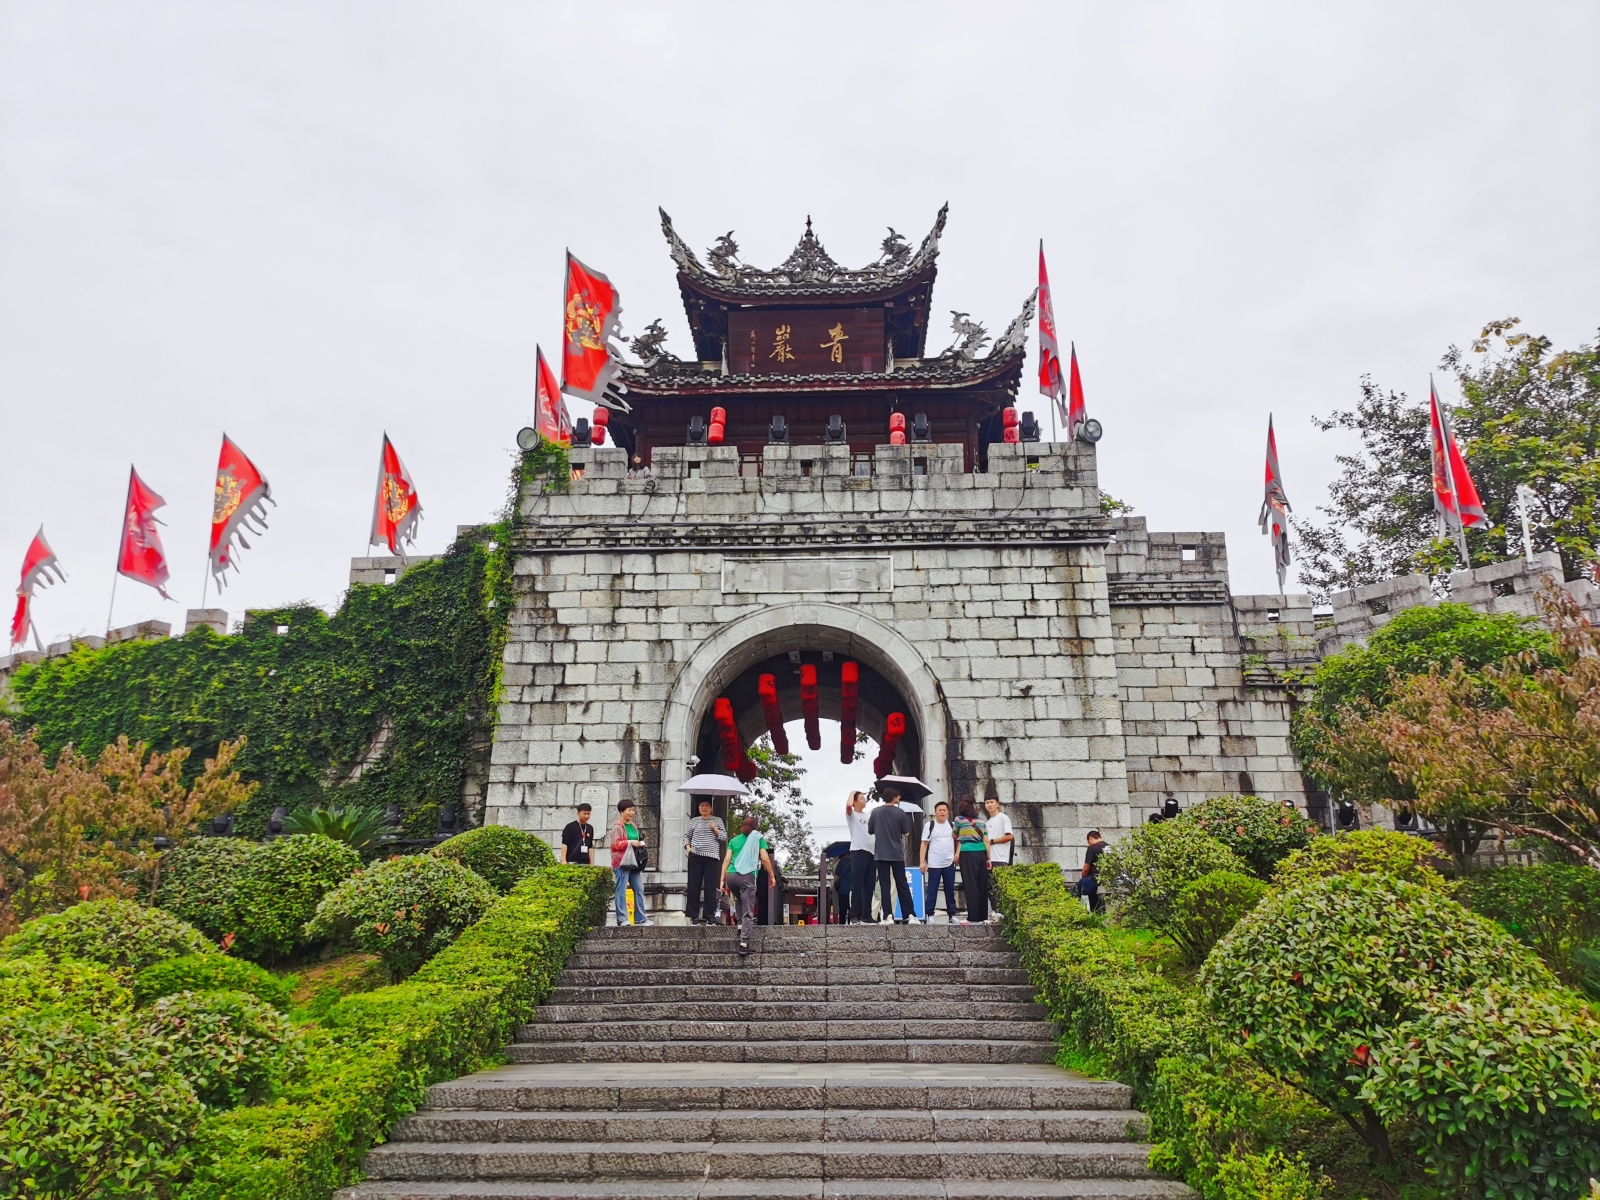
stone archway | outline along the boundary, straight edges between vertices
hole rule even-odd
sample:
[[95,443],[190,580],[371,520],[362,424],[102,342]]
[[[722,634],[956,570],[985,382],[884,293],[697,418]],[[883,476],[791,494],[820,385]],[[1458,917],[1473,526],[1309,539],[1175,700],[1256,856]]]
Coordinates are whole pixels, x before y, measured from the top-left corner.
[[684,806],[677,803],[677,787],[689,776],[688,758],[695,753],[702,719],[718,694],[750,666],[793,649],[830,651],[868,664],[895,687],[912,710],[906,714],[915,722],[919,735],[921,776],[939,797],[948,795],[946,763],[946,712],[939,684],[918,650],[893,628],[854,609],[829,603],[801,602],[769,607],[724,626],[698,646],[681,668],[666,704],[662,728],[661,813],[662,874],[669,885],[683,880],[686,870],[682,841],[686,819]]

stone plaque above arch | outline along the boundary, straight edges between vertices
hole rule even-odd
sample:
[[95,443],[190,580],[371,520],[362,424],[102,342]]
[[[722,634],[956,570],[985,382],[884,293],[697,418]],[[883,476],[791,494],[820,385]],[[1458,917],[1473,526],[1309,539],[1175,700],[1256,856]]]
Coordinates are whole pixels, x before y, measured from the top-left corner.
[[891,592],[893,588],[893,565],[890,556],[873,557],[796,557],[723,560],[722,589],[724,594],[853,593],[868,592]]

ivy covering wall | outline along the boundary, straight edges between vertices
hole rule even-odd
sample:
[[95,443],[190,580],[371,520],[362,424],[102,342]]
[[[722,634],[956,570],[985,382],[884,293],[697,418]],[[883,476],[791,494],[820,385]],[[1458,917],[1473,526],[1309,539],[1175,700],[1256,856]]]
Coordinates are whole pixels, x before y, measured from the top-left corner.
[[[493,731],[501,654],[513,596],[511,566],[517,506],[509,501],[501,520],[458,539],[441,558],[412,566],[392,585],[354,585],[332,617],[309,603],[251,612],[238,635],[220,636],[201,628],[179,638],[90,647],[19,669],[11,685],[14,718],[36,729],[41,746],[52,756],[69,742],[91,756],[123,733],[158,750],[190,746],[195,769],[225,739],[248,739],[235,765],[261,788],[237,817],[236,833],[259,836],[274,808],[321,804],[400,807],[407,835],[431,835],[441,806],[459,802],[469,771],[482,773]],[[512,493],[543,478],[560,487],[569,476],[564,450],[548,445],[522,456],[513,474]]]

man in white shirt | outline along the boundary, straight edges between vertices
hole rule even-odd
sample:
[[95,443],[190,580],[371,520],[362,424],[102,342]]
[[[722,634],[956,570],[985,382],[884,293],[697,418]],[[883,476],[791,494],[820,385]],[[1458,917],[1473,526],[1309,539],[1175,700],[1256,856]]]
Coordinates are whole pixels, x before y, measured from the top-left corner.
[[[988,815],[986,823],[989,842],[989,859],[991,870],[996,867],[1010,865],[1013,860],[1014,836],[1010,820],[1003,812],[998,798],[990,796],[984,805]],[[1001,919],[997,909],[988,917],[991,924]]]
[[940,800],[935,807],[933,820],[921,847],[921,866],[925,881],[924,889],[926,922],[932,924],[940,883],[944,887],[947,909],[947,923],[954,924],[957,919],[955,908],[955,844],[948,803]]
[[865,811],[867,799],[864,793],[854,790],[848,798],[845,815],[850,841],[849,863],[850,901],[849,922],[871,923],[871,905],[875,879],[874,840],[868,829],[868,817]]

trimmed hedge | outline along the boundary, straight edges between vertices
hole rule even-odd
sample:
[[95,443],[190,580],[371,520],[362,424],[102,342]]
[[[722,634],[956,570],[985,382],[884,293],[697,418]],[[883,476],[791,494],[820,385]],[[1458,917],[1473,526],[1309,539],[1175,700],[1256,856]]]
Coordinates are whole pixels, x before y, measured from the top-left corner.
[[1374,828],[1315,838],[1305,849],[1291,853],[1279,863],[1273,875],[1273,883],[1280,888],[1292,887],[1331,876],[1346,874],[1381,875],[1396,878],[1435,890],[1444,890],[1446,880],[1431,864],[1437,860],[1437,852],[1432,843],[1417,836]]
[[1475,873],[1457,885],[1457,897],[1471,909],[1498,922],[1532,949],[1567,983],[1584,986],[1588,980],[1574,954],[1587,944],[1600,943],[1600,873],[1588,867],[1551,863],[1528,867],[1512,866]]
[[1255,877],[1228,871],[1214,871],[1184,886],[1178,897],[1175,917],[1168,933],[1182,949],[1186,963],[1197,966],[1204,961],[1218,941],[1258,904],[1268,891],[1268,886]]
[[144,1005],[183,991],[236,991],[252,996],[285,1014],[293,1007],[291,989],[285,981],[253,963],[219,954],[185,956],[152,966],[138,973],[133,982],[134,995],[140,1005]]
[[1290,853],[1306,848],[1320,833],[1320,828],[1290,805],[1249,795],[1215,796],[1183,812],[1176,820],[1194,824],[1225,845],[1246,862],[1257,878],[1269,881],[1277,864]]
[[521,880],[537,870],[557,864],[555,854],[542,838],[518,829],[502,825],[486,825],[451,837],[433,849],[432,854],[459,862],[485,879],[501,894],[507,893]]
[[480,921],[404,983],[345,998],[329,1010],[321,1024],[306,1031],[306,1068],[298,1079],[285,1083],[269,1103],[208,1116],[200,1131],[198,1176],[185,1192],[185,1200],[327,1200],[333,1190],[356,1180],[363,1156],[398,1120],[421,1104],[428,1086],[495,1062],[517,1023],[526,1020],[547,993],[576,943],[603,917],[611,892],[609,873],[596,867],[555,866],[523,881]]
[[61,912],[34,919],[0,944],[0,960],[37,954],[58,962],[69,958],[131,973],[178,956],[216,952],[216,948],[195,928],[168,913],[125,900],[111,899],[79,903]]
[[72,960],[56,962],[38,954],[0,960],[0,1018],[27,1011],[52,1016],[90,1015],[100,1018],[133,1008],[133,998],[114,973],[99,965]]
[[199,1100],[209,1108],[227,1108],[261,1101],[271,1090],[275,1079],[293,1071],[299,1062],[299,1041],[284,1014],[245,993],[234,991],[183,991],[162,998],[144,1013],[138,1041],[158,1047],[163,1060],[180,1072],[191,1084]]

